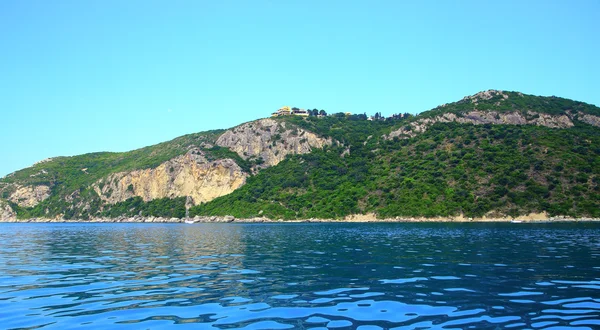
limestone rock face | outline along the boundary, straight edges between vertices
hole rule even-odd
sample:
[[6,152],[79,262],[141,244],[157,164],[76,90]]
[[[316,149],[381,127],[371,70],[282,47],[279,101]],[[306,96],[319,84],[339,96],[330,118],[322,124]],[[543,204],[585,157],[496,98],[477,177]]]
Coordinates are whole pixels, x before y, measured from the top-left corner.
[[0,200],[0,221],[5,222],[11,222],[16,220],[16,215],[15,213],[10,206],[9,204],[4,201]]
[[314,148],[321,148],[326,145],[331,145],[331,139],[325,139],[320,137],[313,133],[297,127],[288,123],[278,121],[271,119],[262,119],[256,121],[247,123],[228,130],[217,139],[216,144],[220,146],[229,148],[241,157],[245,159],[254,158],[261,158],[265,162],[258,167],[267,167],[276,165],[281,161],[289,154],[301,154],[308,153]]
[[43,185],[39,185],[37,186],[20,186],[10,195],[8,199],[22,207],[33,207],[50,196],[50,187]]
[[130,172],[124,172],[112,174],[94,184],[94,189],[103,201],[113,204],[138,195],[145,201],[166,197],[170,198],[190,196],[194,205],[212,200],[216,198],[230,193],[244,184],[248,175],[231,159],[221,159],[213,161],[208,161],[200,150],[191,150],[186,154],[172,159],[153,169],[138,170]]
[[575,126],[570,117],[566,115],[552,115],[528,111],[525,115],[520,112],[510,112],[502,113],[494,111],[480,111],[476,110],[460,114],[448,113],[431,118],[425,118],[409,123],[410,129],[405,126],[390,133],[387,137],[389,139],[396,137],[405,138],[413,137],[420,133],[424,132],[432,125],[436,123],[445,123],[449,122],[468,123],[477,125],[486,124],[534,125],[543,126],[553,128],[567,128]]
[[591,125],[598,127],[600,127],[600,117],[588,114],[586,114],[579,112],[577,117],[579,120]]
[[574,126],[571,119],[565,115],[554,116],[547,114],[528,111],[526,116],[518,112],[500,113],[493,111],[471,111],[463,115],[465,116],[454,120],[461,123],[484,124],[500,124],[523,125],[533,125],[544,126],[552,128],[566,128]]

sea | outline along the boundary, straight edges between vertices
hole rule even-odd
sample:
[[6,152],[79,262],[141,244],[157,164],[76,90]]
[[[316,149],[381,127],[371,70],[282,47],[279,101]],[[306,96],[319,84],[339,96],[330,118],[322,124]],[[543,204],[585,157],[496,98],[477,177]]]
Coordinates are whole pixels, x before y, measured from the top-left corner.
[[229,224],[23,223],[2,223],[0,227],[0,328],[7,329],[372,329],[600,329],[600,223],[513,224],[509,223],[310,223]]

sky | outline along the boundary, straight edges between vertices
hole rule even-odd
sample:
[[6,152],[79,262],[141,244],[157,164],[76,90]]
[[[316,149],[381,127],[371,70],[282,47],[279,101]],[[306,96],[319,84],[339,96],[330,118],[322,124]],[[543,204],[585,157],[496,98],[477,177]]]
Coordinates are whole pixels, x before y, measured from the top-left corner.
[[284,105],[355,113],[418,113],[490,88],[539,95],[554,95],[600,105],[600,0],[553,1],[381,0],[226,1],[81,0],[2,0],[0,8],[0,177],[46,158],[102,151],[126,151],[162,142],[185,134],[230,127],[266,116]]

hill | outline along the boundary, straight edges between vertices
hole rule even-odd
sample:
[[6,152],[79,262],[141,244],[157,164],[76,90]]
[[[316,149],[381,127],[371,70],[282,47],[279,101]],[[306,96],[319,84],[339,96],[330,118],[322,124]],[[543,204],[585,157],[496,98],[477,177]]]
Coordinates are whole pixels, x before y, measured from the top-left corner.
[[469,96],[457,102],[443,105],[416,116],[400,116],[387,120],[367,120],[366,115],[335,114],[323,118],[288,116],[254,121],[229,129],[187,135],[165,143],[125,153],[97,153],[71,157],[59,157],[16,172],[0,180],[0,190],[5,217],[15,212],[19,218],[38,217],[81,218],[127,215],[183,217],[188,208],[191,215],[232,215],[238,217],[263,216],[274,219],[332,218],[338,219],[355,214],[374,214],[380,218],[403,217],[445,217],[454,216],[481,217],[517,216],[535,212],[572,217],[600,217],[600,107],[557,97],[545,97],[491,90]]

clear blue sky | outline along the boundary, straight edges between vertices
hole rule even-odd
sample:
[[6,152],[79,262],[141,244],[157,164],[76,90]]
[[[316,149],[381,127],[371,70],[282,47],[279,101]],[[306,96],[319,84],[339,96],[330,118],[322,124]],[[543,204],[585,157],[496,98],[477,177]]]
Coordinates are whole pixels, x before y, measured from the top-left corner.
[[367,114],[404,112],[417,113],[486,89],[514,90],[537,95],[555,95],[600,105],[600,0],[531,1],[401,1],[321,1],[214,1],[5,0],[0,3],[0,177],[48,157],[100,151],[125,151],[165,141],[187,133],[232,126],[266,116],[283,105]]

